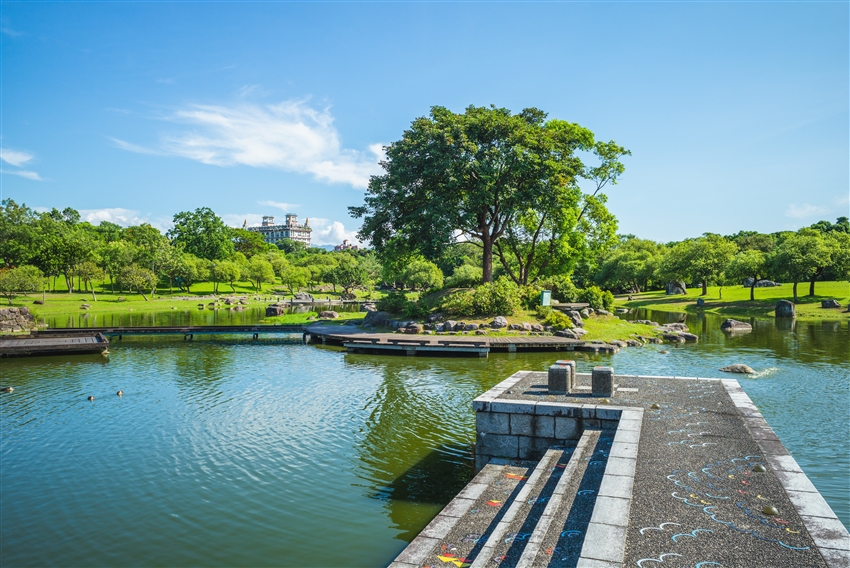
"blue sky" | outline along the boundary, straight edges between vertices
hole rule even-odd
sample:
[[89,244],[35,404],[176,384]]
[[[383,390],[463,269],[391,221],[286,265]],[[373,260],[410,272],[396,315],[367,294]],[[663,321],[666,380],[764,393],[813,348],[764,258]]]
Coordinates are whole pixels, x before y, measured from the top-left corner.
[[361,204],[367,176],[377,173],[381,145],[397,140],[412,121],[438,104],[459,112],[471,104],[521,109],[532,106],[591,129],[601,139],[614,140],[633,151],[620,184],[608,191],[609,207],[619,220],[621,232],[664,241],[693,237],[707,231],[729,234],[744,229],[771,231],[792,229],[848,214],[850,163],[848,143],[850,12],[847,2],[803,3],[581,3],[155,2],[44,3],[0,1],[2,195],[33,207],[75,207],[90,221],[112,220],[126,225],[146,221],[165,229],[174,213],[208,205],[231,224],[256,223],[263,214],[295,213],[311,219],[316,244],[335,244],[355,233],[360,224],[348,216],[346,206]]

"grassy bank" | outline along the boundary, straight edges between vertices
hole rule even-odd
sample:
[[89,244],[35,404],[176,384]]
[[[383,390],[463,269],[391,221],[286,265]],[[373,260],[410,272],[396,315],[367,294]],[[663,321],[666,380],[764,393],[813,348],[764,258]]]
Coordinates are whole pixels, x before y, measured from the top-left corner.
[[[755,300],[749,301],[750,289],[741,286],[709,287],[707,296],[700,296],[701,288],[690,289],[686,295],[667,296],[664,291],[655,291],[632,295],[631,302],[624,295],[616,298],[617,305],[632,308],[644,308],[661,311],[697,313],[701,311],[734,317],[774,317],[774,310],[776,302],[781,299],[793,301],[792,284],[784,284],[778,287],[755,289]],[[845,311],[850,301],[850,282],[817,282],[815,288],[816,296],[808,296],[808,283],[798,284],[798,302],[796,306],[797,317],[801,319],[850,319],[850,313]],[[842,309],[821,309],[821,300],[836,299],[841,303]],[[699,297],[704,299],[705,305],[701,307],[695,303]]]

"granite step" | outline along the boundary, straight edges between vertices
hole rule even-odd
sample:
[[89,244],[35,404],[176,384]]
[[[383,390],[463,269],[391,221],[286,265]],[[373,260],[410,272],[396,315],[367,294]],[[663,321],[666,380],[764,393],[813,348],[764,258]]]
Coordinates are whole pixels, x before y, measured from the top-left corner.
[[574,459],[569,464],[555,492],[555,497],[543,515],[525,553],[516,566],[529,567],[533,566],[572,567],[579,565],[590,522],[597,504],[597,499],[604,475],[613,438],[610,431],[586,430],[582,436]]
[[[519,560],[511,565],[517,568],[530,568],[549,564],[555,555],[577,557],[580,553],[582,540],[576,528],[569,529],[564,528],[568,523],[564,520],[564,512],[570,511],[576,502],[577,493],[584,477],[600,437],[600,431],[586,430],[582,435],[574,452],[570,455],[569,460],[563,467],[563,471],[525,547]],[[554,534],[558,530],[558,540],[564,540],[565,544],[558,545],[555,541]]]
[[468,567],[481,550],[510,507],[523,491],[533,471],[536,461],[492,459],[472,480],[420,533],[396,558],[389,568],[408,568],[437,565]]
[[527,481],[493,530],[480,550],[472,559],[472,568],[481,568],[494,564],[502,566],[514,566],[520,558],[557,485],[561,479],[570,458],[574,453],[574,447],[553,447],[548,450],[537,464]]

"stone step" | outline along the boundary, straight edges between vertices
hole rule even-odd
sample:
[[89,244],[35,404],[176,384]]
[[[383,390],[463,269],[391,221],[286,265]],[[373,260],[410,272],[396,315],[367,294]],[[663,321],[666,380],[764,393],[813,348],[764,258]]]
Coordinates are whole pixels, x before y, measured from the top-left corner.
[[492,459],[472,480],[420,533],[396,558],[390,568],[409,568],[436,565],[467,567],[479,553],[512,504],[523,492],[536,463],[532,461]]
[[534,566],[573,567],[579,563],[589,525],[597,503],[597,498],[605,471],[612,442],[612,431],[585,430],[572,460],[568,463],[551,503],[544,513],[524,555],[516,565],[526,567]]
[[575,448],[553,447],[548,450],[537,464],[525,484],[517,494],[505,513],[489,535],[483,546],[472,559],[472,568],[481,568],[495,564],[502,566],[514,566],[521,556],[558,483]]
[[[548,564],[556,551],[554,546],[545,548],[544,544],[554,521],[561,519],[560,511],[569,511],[575,502],[577,491],[587,469],[592,454],[600,436],[600,431],[586,430],[582,435],[575,450],[570,456],[537,524],[521,556],[514,566],[518,568],[530,568]],[[575,532],[566,540],[580,550],[581,539],[575,538]],[[562,527],[555,522],[555,527]]]

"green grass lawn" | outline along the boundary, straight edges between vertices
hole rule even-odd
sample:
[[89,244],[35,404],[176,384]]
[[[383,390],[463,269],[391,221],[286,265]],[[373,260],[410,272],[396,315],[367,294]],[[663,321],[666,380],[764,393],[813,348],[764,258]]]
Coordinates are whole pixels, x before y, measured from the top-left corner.
[[[631,302],[624,296],[615,298],[617,305],[633,308],[644,308],[661,311],[696,313],[700,311],[732,316],[754,316],[773,317],[776,302],[780,299],[793,300],[792,283],[776,287],[755,289],[755,300],[749,301],[750,289],[741,286],[709,287],[707,296],[700,296],[701,289],[697,288],[690,289],[686,295],[667,296],[664,291],[657,291],[635,294]],[[798,303],[796,307],[797,317],[803,319],[850,319],[850,313],[845,311],[850,301],[850,282],[817,282],[815,286],[816,296],[807,296],[809,285],[801,282],[798,286]],[[837,299],[843,307],[839,309],[821,309],[821,300]],[[705,300],[705,307],[696,306],[696,300],[700,297]]]

